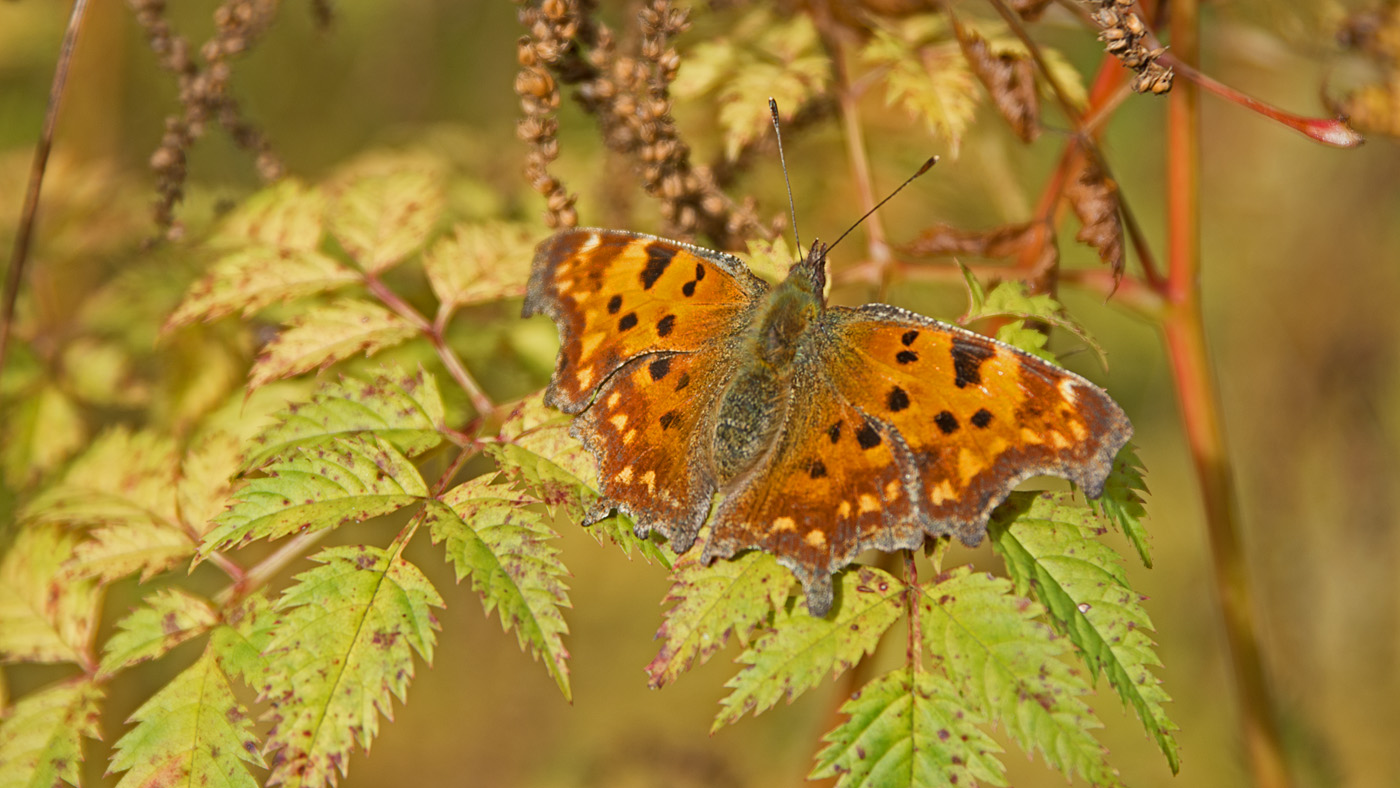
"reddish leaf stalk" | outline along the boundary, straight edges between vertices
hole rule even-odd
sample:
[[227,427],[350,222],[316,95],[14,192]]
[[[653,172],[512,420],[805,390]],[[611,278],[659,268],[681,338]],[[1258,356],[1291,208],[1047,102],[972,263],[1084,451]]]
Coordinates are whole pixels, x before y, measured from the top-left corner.
[[3,299],[3,311],[0,315],[0,370],[3,370],[19,291],[22,281],[33,231],[36,222],[40,193],[56,127],[57,119],[78,36],[85,18],[87,0],[75,0],[61,45],[39,139],[36,146],[18,228],[4,286]]
[[[1292,784],[1283,755],[1260,649],[1240,531],[1232,468],[1226,449],[1219,400],[1201,318],[1199,282],[1199,93],[1195,83],[1183,80],[1169,95],[1167,126],[1167,206],[1168,222],[1166,295],[1170,303],[1164,314],[1163,328],[1177,396],[1202,495],[1217,590],[1222,610],[1240,708],[1242,730],[1254,783],[1259,788],[1286,788]],[[1171,30],[1176,58],[1192,63],[1198,59],[1198,6],[1196,0],[1178,0],[1172,4]]]

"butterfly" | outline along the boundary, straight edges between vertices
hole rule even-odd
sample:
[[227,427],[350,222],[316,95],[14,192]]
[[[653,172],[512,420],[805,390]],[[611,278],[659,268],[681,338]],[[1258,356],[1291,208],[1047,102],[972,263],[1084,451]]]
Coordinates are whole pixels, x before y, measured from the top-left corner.
[[920,547],[926,538],[952,534],[971,547],[982,541],[991,512],[1019,482],[1036,474],[1069,478],[1093,498],[1101,494],[1114,457],[1133,433],[1129,420],[1107,393],[1081,377],[994,339],[890,305],[838,306],[825,303],[826,249],[815,243],[779,285],[771,286],[730,255],[663,238],[617,230],[581,228],[561,230],[537,246],[522,314],[547,314],[557,325],[562,344],[544,402],[576,417],[569,430],[597,459],[601,497],[584,517],[588,526],[619,510],[632,518],[638,536],[659,532],[678,553],[690,550],[707,521],[711,526],[700,557],[705,564],[755,548],[772,554],[801,581],[810,615],[825,616],[833,603],[832,576],[868,548],[890,551]]

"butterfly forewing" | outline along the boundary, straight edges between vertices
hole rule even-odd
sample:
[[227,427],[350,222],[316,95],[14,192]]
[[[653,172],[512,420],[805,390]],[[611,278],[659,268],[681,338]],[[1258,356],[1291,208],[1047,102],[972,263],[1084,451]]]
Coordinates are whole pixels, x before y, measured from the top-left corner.
[[643,354],[672,351],[691,352],[713,346],[717,338],[730,336],[745,326],[755,298],[767,291],[767,286],[735,258],[668,240],[614,230],[577,229],[558,232],[537,248],[524,306],[524,316],[543,313],[553,318],[560,330],[561,347],[556,369],[546,396],[546,404],[574,414],[587,406],[598,387],[626,362]]
[[1077,375],[984,336],[889,306],[871,305],[857,309],[832,308],[824,315],[834,338],[824,369],[843,399],[896,429],[908,446],[921,480],[921,505],[929,518],[932,533],[954,533],[971,545],[981,540],[990,511],[1021,481],[1033,475],[1055,475],[1074,481],[1095,498],[1101,491],[1115,455],[1131,435],[1131,426],[1120,408],[1103,391]]

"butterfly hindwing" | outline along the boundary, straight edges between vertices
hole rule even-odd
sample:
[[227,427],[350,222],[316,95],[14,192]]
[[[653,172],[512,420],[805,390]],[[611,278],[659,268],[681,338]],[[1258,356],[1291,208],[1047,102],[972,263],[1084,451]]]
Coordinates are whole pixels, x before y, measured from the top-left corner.
[[627,361],[648,353],[698,351],[712,346],[717,339],[730,336],[746,324],[744,316],[768,287],[734,257],[665,239],[614,230],[580,228],[558,232],[537,247],[523,310],[524,316],[546,313],[559,327],[561,346],[556,368],[546,395],[546,404],[574,414],[587,407],[598,387]]

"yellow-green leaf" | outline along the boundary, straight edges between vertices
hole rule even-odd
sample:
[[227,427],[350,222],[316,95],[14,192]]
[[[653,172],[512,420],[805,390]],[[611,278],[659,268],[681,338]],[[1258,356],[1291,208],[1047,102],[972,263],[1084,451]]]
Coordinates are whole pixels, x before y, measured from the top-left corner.
[[99,667],[99,677],[107,678],[119,671],[144,661],[160,657],[178,645],[207,631],[219,621],[218,614],[206,600],[174,588],[158,590],[146,598],[145,603],[117,623],[118,631],[113,634],[104,647],[104,656]]
[[281,248],[270,246],[251,246],[239,248],[222,257],[203,278],[192,285],[179,306],[166,322],[164,331],[199,321],[208,321],[236,313],[247,317],[272,304],[292,301],[314,295],[333,291],[361,281],[361,274],[312,248]]
[[406,320],[378,305],[355,299],[343,299],[327,305],[313,307],[296,317],[260,354],[250,373],[248,387],[254,389],[273,381],[326,367],[342,359],[359,354],[370,355],[382,349],[396,345],[416,335],[418,330]]
[[72,554],[78,537],[52,525],[30,525],[21,529],[0,560],[0,658],[14,661],[83,663],[99,612],[102,591],[92,580],[66,580],[59,576],[61,566]]
[[458,226],[454,234],[439,241],[424,256],[424,267],[435,295],[444,307],[451,309],[467,304],[507,298],[523,297],[536,238],[530,229],[520,225],[496,222]]
[[214,246],[233,246],[256,245],[279,249],[311,251],[318,247],[323,230],[323,215],[325,211],[325,198],[317,188],[309,187],[293,178],[286,178],[246,199],[225,217],[212,240]]
[[365,176],[352,181],[335,198],[328,215],[330,231],[355,261],[367,272],[377,274],[395,265],[424,244],[443,211],[444,197],[442,183],[433,173],[419,170],[404,170],[385,174]]
[[89,680],[73,680],[36,691],[15,704],[0,728],[0,786],[21,788],[53,788],[64,782],[78,786],[82,760],[82,738],[100,738],[98,705],[103,695],[102,687]]

